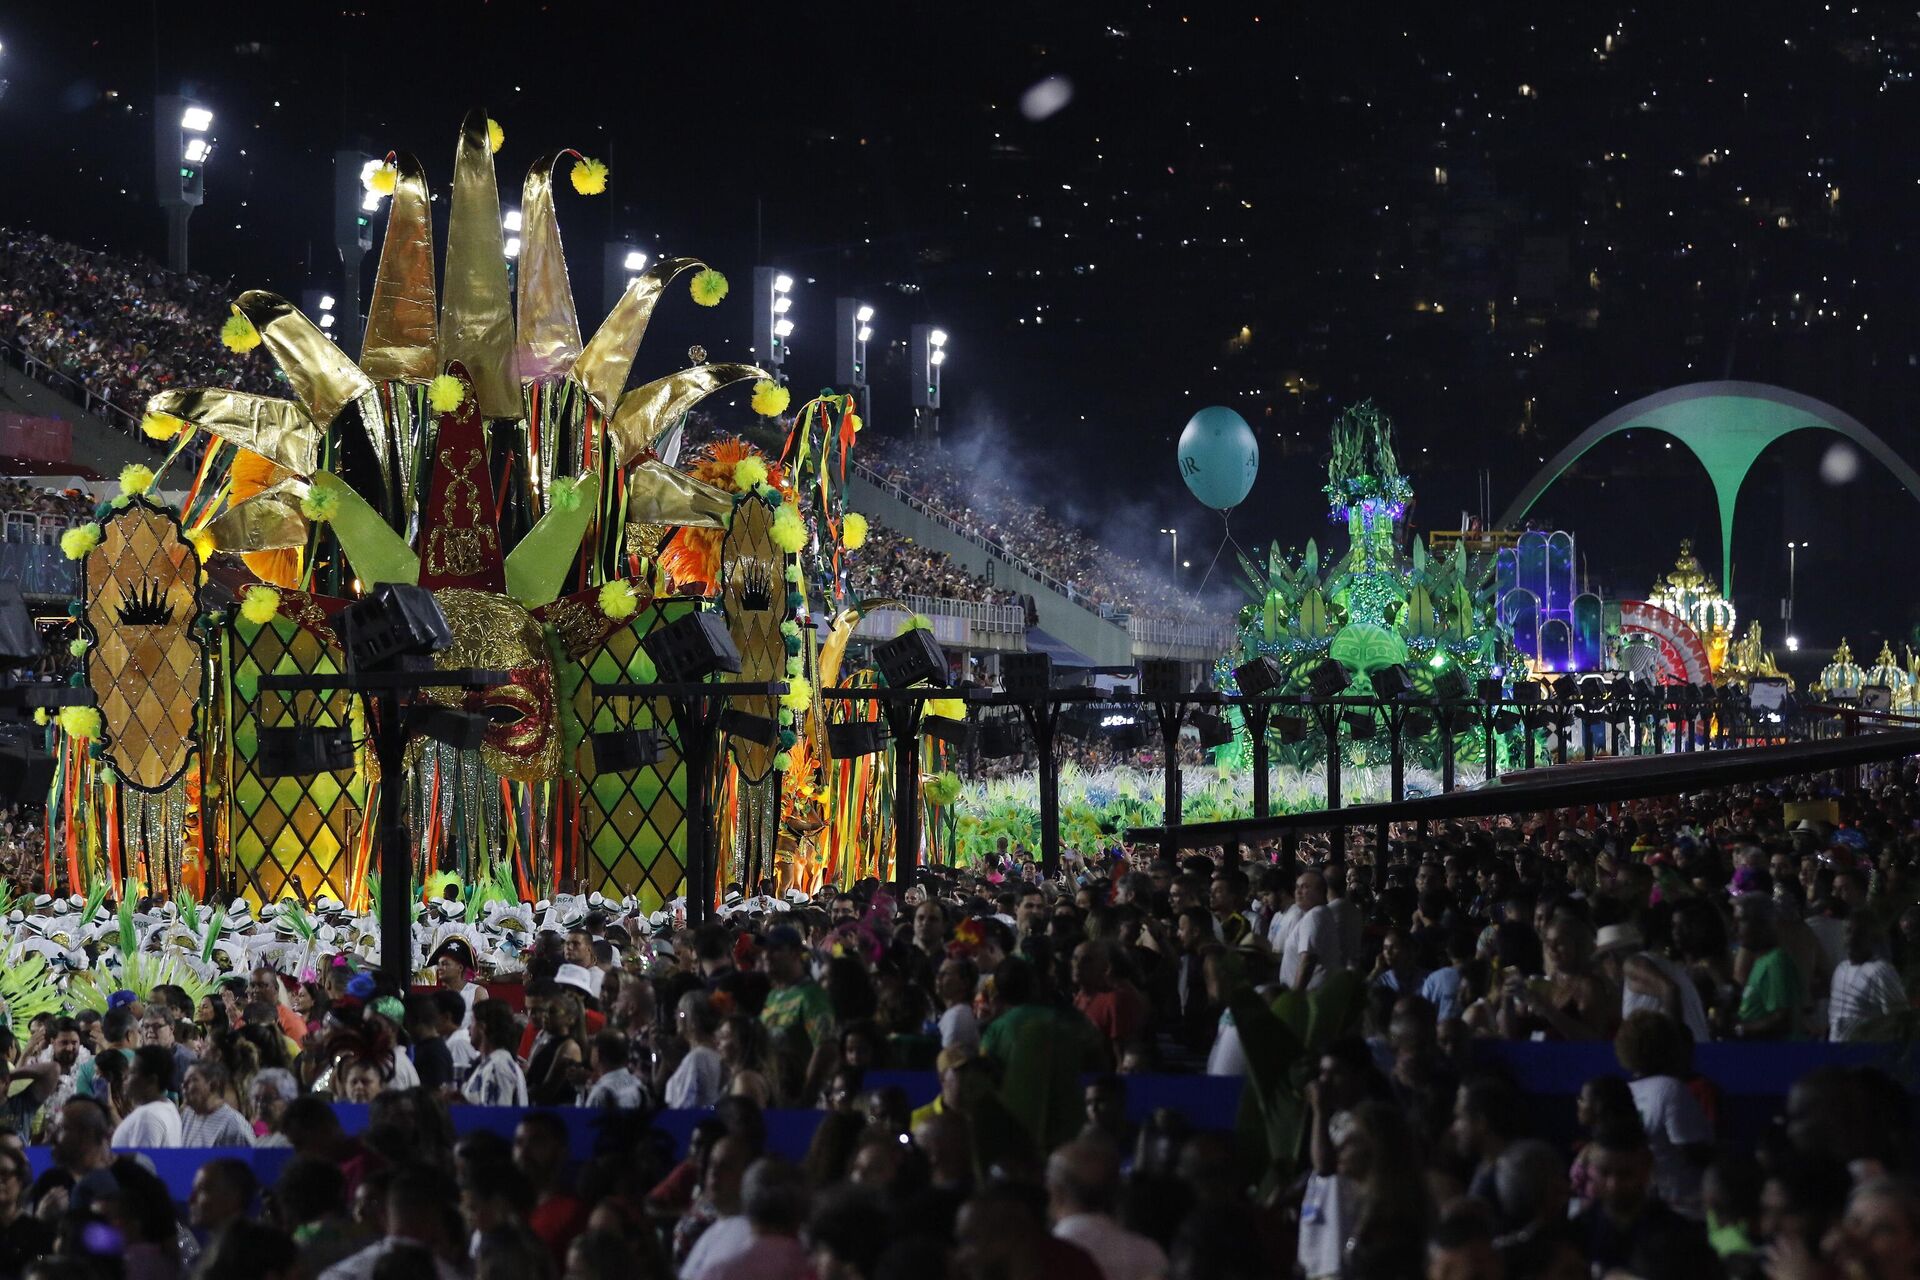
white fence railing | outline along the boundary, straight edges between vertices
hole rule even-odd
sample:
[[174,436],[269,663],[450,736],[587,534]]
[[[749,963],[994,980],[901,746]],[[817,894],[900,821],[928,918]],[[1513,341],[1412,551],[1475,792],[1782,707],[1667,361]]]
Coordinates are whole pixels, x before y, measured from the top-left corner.
[[80,381],[60,371],[40,358],[9,341],[0,338],[0,356],[10,365],[82,407],[84,411],[131,438],[143,442],[154,451],[164,451],[166,446],[145,436],[139,429],[140,418]]
[[1133,617],[1128,622],[1129,634],[1135,643],[1201,649],[1216,653],[1223,652],[1232,647],[1235,635],[1232,626],[1216,623],[1180,623],[1164,620]]

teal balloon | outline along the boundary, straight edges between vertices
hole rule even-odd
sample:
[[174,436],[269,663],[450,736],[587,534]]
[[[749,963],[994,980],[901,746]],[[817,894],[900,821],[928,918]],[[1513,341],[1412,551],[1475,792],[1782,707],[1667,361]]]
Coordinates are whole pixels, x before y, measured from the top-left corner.
[[1212,406],[1201,409],[1188,421],[1178,441],[1177,454],[1181,475],[1191,492],[1205,506],[1224,511],[1239,505],[1250,492],[1258,470],[1258,446],[1254,433],[1239,413],[1226,406]]

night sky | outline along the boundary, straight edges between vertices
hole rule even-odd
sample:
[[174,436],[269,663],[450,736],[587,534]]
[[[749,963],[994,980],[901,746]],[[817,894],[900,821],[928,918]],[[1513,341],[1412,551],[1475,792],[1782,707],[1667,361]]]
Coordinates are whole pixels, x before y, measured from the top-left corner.
[[[560,201],[584,321],[601,316],[600,244],[613,239],[708,259],[741,285],[757,260],[801,279],[790,373],[803,392],[832,377],[826,336],[836,293],[872,302],[879,338],[903,343],[909,323],[937,322],[951,334],[945,431],[996,442],[987,455],[1119,547],[1165,558],[1153,530],[1176,520],[1188,558],[1209,555],[1220,524],[1184,494],[1172,441],[1200,405],[1233,404],[1261,436],[1262,476],[1233,526],[1241,540],[1330,538],[1321,500],[1327,426],[1341,405],[1370,396],[1397,421],[1422,528],[1454,528],[1487,487],[1496,514],[1547,456],[1611,409],[1675,383],[1728,377],[1778,383],[1845,408],[1911,460],[1920,458],[1912,407],[1920,387],[1920,154],[1914,150],[1920,17],[1887,6],[1203,4],[790,5],[19,5],[0,22],[8,219],[116,250],[160,253],[165,225],[151,198],[151,100],[155,92],[191,91],[216,111],[207,203],[192,218],[195,267],[292,296],[338,282],[330,230],[333,149],[413,150],[444,192],[461,112],[482,105],[507,131],[498,171],[509,203],[536,155],[571,145],[612,165],[608,197]],[[1829,439],[1803,433],[1770,450],[1747,483],[1735,546],[1737,603],[1778,641],[1788,538],[1815,543],[1799,574],[1802,637],[1828,646],[1846,629],[1863,659],[1919,619],[1898,553],[1920,529],[1920,504],[1864,456],[1844,484]],[[1594,584],[1635,596],[1690,534],[1717,567],[1717,533],[1705,473],[1645,433],[1604,447],[1542,500],[1539,515],[1574,532]],[[716,312],[665,306],[642,352],[643,377],[677,366],[694,340],[717,358],[745,355],[750,314],[739,295]],[[905,429],[904,348],[876,345],[876,430]],[[1071,83],[1070,101],[1041,120],[1022,113],[1023,94],[1050,76]]]

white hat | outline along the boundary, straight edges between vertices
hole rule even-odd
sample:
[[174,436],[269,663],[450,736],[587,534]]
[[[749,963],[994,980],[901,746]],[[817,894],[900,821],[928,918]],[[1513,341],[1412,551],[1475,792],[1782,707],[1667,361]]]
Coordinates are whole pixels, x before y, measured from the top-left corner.
[[592,976],[584,966],[568,963],[560,965],[555,973],[554,980],[556,984],[565,987],[571,987],[588,996],[595,995],[595,985]]

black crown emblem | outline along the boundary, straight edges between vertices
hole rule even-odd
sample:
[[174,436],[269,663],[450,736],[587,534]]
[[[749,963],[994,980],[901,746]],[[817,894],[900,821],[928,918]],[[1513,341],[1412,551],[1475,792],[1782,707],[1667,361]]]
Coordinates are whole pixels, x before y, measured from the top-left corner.
[[772,584],[770,574],[766,567],[756,562],[746,566],[741,575],[741,603],[744,610],[758,612],[770,610],[772,602]]
[[161,626],[170,622],[173,615],[173,608],[166,598],[166,591],[155,582],[149,581],[126,597],[118,609],[118,616],[122,625],[135,626]]

